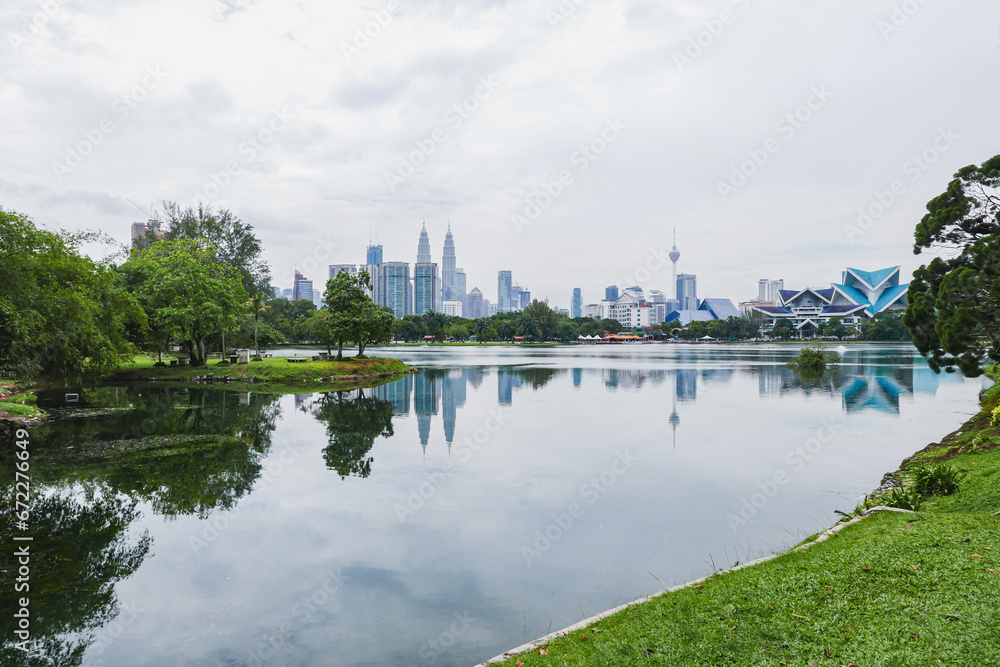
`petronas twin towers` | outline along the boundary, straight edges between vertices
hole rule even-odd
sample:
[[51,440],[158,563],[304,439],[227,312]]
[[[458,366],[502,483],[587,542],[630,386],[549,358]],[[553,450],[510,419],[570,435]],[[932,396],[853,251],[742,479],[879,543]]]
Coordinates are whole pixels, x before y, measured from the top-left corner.
[[[449,222],[444,244],[440,278],[438,272],[438,265],[432,261],[429,237],[426,228],[426,223],[422,227],[418,241],[417,260],[414,269],[414,313],[425,314],[428,310],[439,311],[446,310],[445,302],[463,304],[465,295],[464,275],[456,267],[455,245]],[[460,308],[448,308],[460,311],[447,314],[462,315]]]

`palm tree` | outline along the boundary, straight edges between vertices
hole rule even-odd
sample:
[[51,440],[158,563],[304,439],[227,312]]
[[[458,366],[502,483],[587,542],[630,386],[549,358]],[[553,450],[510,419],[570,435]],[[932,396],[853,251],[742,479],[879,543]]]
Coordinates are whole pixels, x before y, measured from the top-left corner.
[[448,317],[443,313],[428,310],[423,317],[428,334],[435,336],[436,340],[441,340],[448,323]]
[[483,343],[488,335],[490,330],[489,323],[483,318],[476,320],[473,326],[473,332],[476,336],[479,343]]
[[254,320],[254,335],[255,341],[256,357],[260,359],[260,350],[258,342],[258,328],[260,315],[271,308],[266,305],[267,299],[263,292],[259,292],[255,294],[246,302],[245,307],[253,314]]
[[505,319],[500,323],[498,330],[498,337],[502,340],[510,340],[515,335],[516,329],[510,320]]

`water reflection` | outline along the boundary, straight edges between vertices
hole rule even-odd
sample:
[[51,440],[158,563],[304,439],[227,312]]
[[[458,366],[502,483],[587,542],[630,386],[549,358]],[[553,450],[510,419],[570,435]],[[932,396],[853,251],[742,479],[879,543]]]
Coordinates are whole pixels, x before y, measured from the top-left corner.
[[[13,543],[14,513],[14,492],[9,486],[2,495],[0,513],[2,541],[8,548],[3,560],[5,594],[0,599],[0,630],[4,634],[0,648],[0,665],[80,665],[85,651],[93,644],[98,651],[103,649],[100,629],[114,620],[123,608],[115,592],[115,584],[134,573],[149,553],[151,539],[147,531],[133,536],[128,529],[139,515],[136,501],[103,488],[92,488],[85,494],[76,488],[32,485],[33,498],[27,530],[18,530],[18,536],[31,535],[38,541]],[[28,589],[21,594],[30,599],[30,654],[15,648],[17,623],[15,602],[21,595],[14,594],[14,577],[19,565],[13,557],[13,546],[29,548],[30,573],[27,578]]]
[[392,420],[394,408],[391,402],[364,393],[369,390],[360,389],[352,392],[334,392],[321,395],[310,407],[312,415],[325,425],[329,443],[322,453],[327,467],[337,472],[342,479],[352,475],[365,478],[370,475],[373,458],[368,455],[377,438],[393,436]]

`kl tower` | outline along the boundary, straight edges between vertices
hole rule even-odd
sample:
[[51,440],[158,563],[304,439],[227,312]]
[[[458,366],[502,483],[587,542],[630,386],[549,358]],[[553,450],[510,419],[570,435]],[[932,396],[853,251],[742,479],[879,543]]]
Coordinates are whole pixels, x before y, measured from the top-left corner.
[[675,301],[679,301],[679,295],[677,291],[677,262],[680,256],[680,252],[677,250],[676,241],[676,228],[674,228],[674,238],[673,247],[668,256],[672,263],[672,280],[673,298]]

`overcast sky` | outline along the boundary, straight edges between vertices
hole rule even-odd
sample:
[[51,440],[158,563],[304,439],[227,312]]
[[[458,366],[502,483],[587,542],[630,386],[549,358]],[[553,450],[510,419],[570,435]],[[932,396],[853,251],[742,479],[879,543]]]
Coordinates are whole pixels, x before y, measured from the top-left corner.
[[[573,287],[582,287],[585,303],[598,301],[609,283],[669,290],[669,264],[660,259],[676,226],[681,271],[698,275],[699,297],[754,298],[759,277],[783,278],[787,287],[828,286],[846,265],[868,270],[901,263],[907,275],[922,261],[912,255],[912,233],[928,199],[942,192],[956,169],[1000,153],[1000,5],[994,0],[839,0],[835,2],[598,0],[333,2],[317,0],[133,0],[126,4],[91,0],[5,0],[0,8],[0,206],[27,214],[48,228],[99,229],[127,242],[130,225],[164,200],[227,207],[257,229],[278,285],[288,287],[293,266],[322,281],[330,263],[361,263],[371,233],[385,246],[385,260],[414,262],[421,221],[425,219],[437,262],[449,218],[469,285],[495,300],[497,269],[508,269],[537,297],[566,308]],[[858,226],[861,207],[877,215]]]

